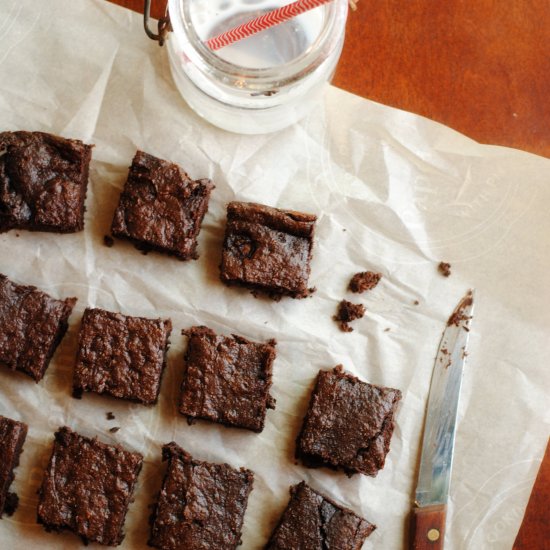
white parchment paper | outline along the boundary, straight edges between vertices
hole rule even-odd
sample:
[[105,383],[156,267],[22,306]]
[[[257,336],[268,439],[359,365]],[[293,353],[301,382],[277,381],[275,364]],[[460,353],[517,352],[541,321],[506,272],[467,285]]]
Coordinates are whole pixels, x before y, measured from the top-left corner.
[[[404,546],[407,517],[413,497],[421,429],[435,351],[447,317],[467,288],[476,287],[477,305],[461,399],[448,521],[447,549],[511,549],[549,435],[549,307],[550,161],[520,151],[481,145],[424,118],[373,103],[332,88],[306,121],[273,135],[245,137],[226,133],[203,122],[188,108],[171,81],[165,51],[144,37],[141,16],[99,0],[3,0],[0,4],[0,118],[2,130],[42,130],[95,143],[84,233],[65,236],[14,231],[0,236],[0,271],[19,283],[34,284],[57,297],[77,296],[79,300],[66,335],[42,383],[0,369],[0,413],[27,422],[31,427],[13,487],[22,499],[16,515],[0,520],[0,548],[78,548],[82,542],[71,534],[49,534],[36,524],[37,491],[51,450],[52,434],[62,424],[143,453],[146,460],[126,522],[125,549],[147,548],[149,506],[162,480],[160,445],[173,439],[199,459],[248,466],[257,474],[245,519],[242,549],[261,549],[288,500],[288,487],[302,479],[379,525],[363,548],[399,549]],[[385,469],[375,479],[306,468],[294,462],[294,444],[317,371],[339,364],[368,381],[402,389],[403,400]],[[203,422],[190,427],[176,409],[185,342],[179,331],[196,323],[257,340],[279,339],[273,390],[278,409],[268,412],[266,428],[260,435]],[[234,198],[316,213],[319,218],[311,281],[319,289],[312,299],[274,303],[223,286],[217,279],[226,203]],[[194,178],[211,177],[217,185],[199,239],[200,260],[185,263],[154,253],[144,256],[120,240],[112,249],[102,245],[132,157],[137,148],[181,164]],[[71,397],[71,380],[80,316],[87,305],[135,315],[170,317],[175,327],[159,404],[153,409],[92,395],[76,400]],[[378,288],[360,298],[369,310],[350,335],[339,332],[331,318],[352,274],[367,268],[384,273]],[[440,259],[452,263],[452,276],[447,279],[436,272]],[[106,420],[106,411],[115,413],[115,421]]]

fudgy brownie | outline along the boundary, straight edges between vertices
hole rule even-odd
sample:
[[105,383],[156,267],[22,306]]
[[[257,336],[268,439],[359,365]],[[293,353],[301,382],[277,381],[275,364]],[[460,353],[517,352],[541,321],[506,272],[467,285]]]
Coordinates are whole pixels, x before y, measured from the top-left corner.
[[369,271],[357,273],[351,279],[348,287],[351,292],[356,293],[362,293],[368,290],[370,290],[376,287],[382,276],[382,274]]
[[9,493],[9,489],[14,477],[14,470],[18,465],[21,452],[28,430],[28,426],[24,423],[0,416],[0,519],[4,512],[10,516],[15,510],[19,499],[15,493]]
[[402,395],[399,390],[374,385],[361,381],[356,377],[344,372],[342,366],[339,365],[331,371],[319,371],[309,406],[297,444],[296,456],[306,465],[310,467],[325,466],[343,470],[349,475],[359,473],[375,476],[384,465],[394,427],[394,416],[396,407]]
[[209,198],[214,186],[209,179],[193,180],[177,165],[150,155],[138,150],[130,168],[128,177],[112,222],[112,235],[130,240],[142,249],[152,249],[175,256],[183,260],[196,259],[197,237],[201,228],[201,224],[208,207]]
[[66,139],[43,132],[16,131],[0,133],[0,233],[14,228],[35,231],[43,231],[69,233],[82,230],[84,225],[84,209],[92,147],[74,139]]
[[264,344],[252,342],[238,335],[226,336],[217,335],[207,327],[198,326],[182,332],[190,338],[184,360],[186,364],[179,409],[181,413],[192,419],[205,419],[227,425],[249,429],[256,432],[263,430],[267,408],[274,408],[275,400],[268,394],[272,381],[272,368],[276,353],[275,349],[276,341],[272,340]]
[[363,519],[350,510],[339,505],[330,499],[309,487],[304,481],[290,489],[291,499],[269,541],[264,550],[296,550],[300,549],[315,550],[335,549],[340,550],[360,550],[365,539],[375,530],[376,526]]
[[33,286],[19,285],[11,281],[5,276],[0,274],[0,364],[6,365],[9,369],[21,371],[34,379],[38,382],[42,379],[55,350],[67,330],[68,325],[67,321],[76,302],[76,298],[68,298],[64,300],[57,300]]
[[355,320],[362,318],[366,312],[365,306],[361,304],[354,304],[346,300],[342,300],[338,305],[337,312],[333,319],[340,324],[339,325],[342,331],[347,332],[352,332],[354,329],[348,324]]
[[69,530],[80,536],[85,543],[94,542],[105,545],[119,545],[124,538],[123,525],[137,478],[142,466],[143,457],[138,453],[129,452],[118,446],[107,445],[95,439],[89,439],[78,434],[67,427],[63,427],[56,432],[53,450],[39,493],[38,520],[47,531]]
[[307,297],[312,291],[308,286],[315,220],[316,216],[288,210],[282,210],[254,203],[230,202],[227,208],[227,223],[220,270],[221,280],[227,284],[235,284],[248,287],[255,291],[262,291],[275,298],[287,295],[296,298]]
[[253,472],[243,468],[237,470],[226,464],[215,464],[195,460],[187,453],[173,442],[163,447],[163,460],[168,460],[168,467],[158,501],[153,512],[150,545],[163,550],[235,550],[240,543],[241,531],[249,494],[253,484]]
[[170,320],[150,319],[128,316],[99,309],[87,308],[84,314],[79,335],[79,342],[73,384],[74,395],[79,398],[84,391],[105,394],[146,404],[153,404],[157,402],[163,370],[164,370],[172,325]]

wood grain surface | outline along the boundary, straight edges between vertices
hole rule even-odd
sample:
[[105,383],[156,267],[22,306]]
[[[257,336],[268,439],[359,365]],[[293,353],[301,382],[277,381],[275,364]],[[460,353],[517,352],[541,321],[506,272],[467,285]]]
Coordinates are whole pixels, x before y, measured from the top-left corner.
[[512,550],[550,550],[550,441],[549,439],[544,458],[538,473],[525,514],[522,524]]
[[[350,12],[343,55],[333,82],[338,87],[381,103],[416,113],[445,124],[480,142],[513,147],[550,157],[550,0],[361,0],[356,11]],[[118,4],[142,12],[144,0],[111,0]],[[158,17],[164,13],[166,0],[152,0],[152,15]]]

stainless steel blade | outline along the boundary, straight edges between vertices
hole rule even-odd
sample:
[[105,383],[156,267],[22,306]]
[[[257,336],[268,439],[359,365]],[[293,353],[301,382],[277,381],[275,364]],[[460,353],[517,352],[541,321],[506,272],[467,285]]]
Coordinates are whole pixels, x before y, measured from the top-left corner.
[[433,370],[426,415],[419,475],[415,498],[417,506],[422,507],[438,504],[445,504],[448,498],[450,483],[455,437],[455,428],[466,348],[469,336],[469,327],[473,312],[474,293],[471,289],[459,303],[450,317],[440,343]]

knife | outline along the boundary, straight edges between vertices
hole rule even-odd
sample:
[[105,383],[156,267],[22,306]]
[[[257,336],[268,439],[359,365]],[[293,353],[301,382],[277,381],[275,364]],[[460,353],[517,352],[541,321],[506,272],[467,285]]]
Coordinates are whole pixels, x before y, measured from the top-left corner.
[[427,407],[418,480],[415,496],[415,505],[412,512],[410,548],[414,550],[443,550],[445,532],[446,510],[449,493],[455,437],[456,419],[464,364],[474,304],[474,292],[470,289],[459,303],[449,318],[440,342],[433,370]]

